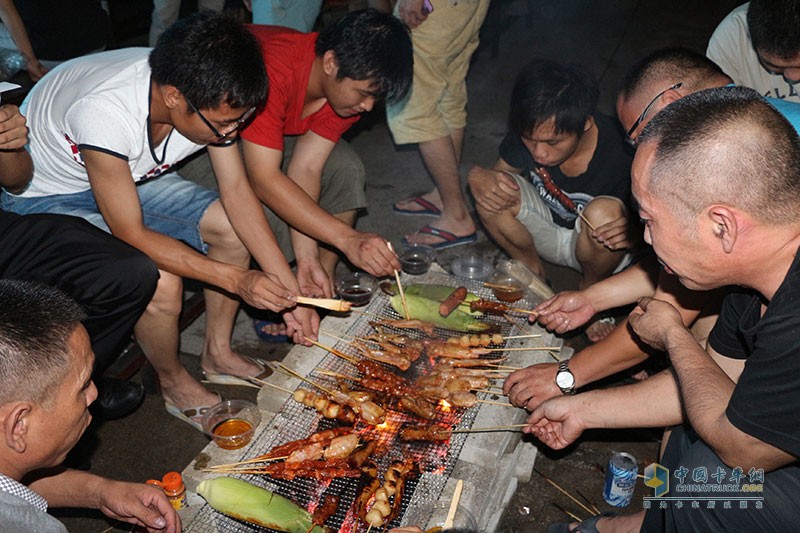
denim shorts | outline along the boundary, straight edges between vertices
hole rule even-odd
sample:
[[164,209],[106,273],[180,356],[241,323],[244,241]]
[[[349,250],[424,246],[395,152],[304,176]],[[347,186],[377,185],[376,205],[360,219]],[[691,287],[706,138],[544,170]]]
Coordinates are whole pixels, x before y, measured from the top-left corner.
[[[143,213],[144,224],[150,229],[184,242],[196,250],[207,253],[207,245],[203,240],[200,230],[200,222],[209,206],[219,198],[218,193],[186,180],[174,173],[169,173],[136,186]],[[81,217],[107,232],[111,232],[97,207],[93,193],[90,189],[78,193],[27,198],[11,195],[4,191],[0,200],[0,208],[21,214],[44,213],[54,213],[71,215]]]

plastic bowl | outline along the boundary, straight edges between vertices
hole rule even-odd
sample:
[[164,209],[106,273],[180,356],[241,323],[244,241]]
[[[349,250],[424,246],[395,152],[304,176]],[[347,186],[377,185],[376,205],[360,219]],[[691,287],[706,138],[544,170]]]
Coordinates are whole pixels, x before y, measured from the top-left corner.
[[342,299],[350,302],[354,306],[359,306],[367,304],[371,299],[377,287],[377,282],[372,276],[363,272],[355,272],[337,276],[335,283],[335,288],[336,292]]
[[410,275],[420,275],[426,273],[429,269],[436,255],[435,250],[430,246],[422,244],[409,244],[399,257],[403,271]]
[[492,271],[492,262],[483,256],[472,254],[463,256],[459,256],[451,262],[451,271],[456,276],[476,280],[484,280],[488,278]]
[[251,441],[255,431],[261,420],[260,412],[254,403],[244,400],[225,400],[209,408],[203,416],[202,425],[204,432],[220,447],[226,449],[235,449],[243,447]]
[[491,288],[495,296],[499,301],[511,303],[520,300],[524,297],[527,286],[521,281],[507,271],[498,269],[494,271],[486,285]]

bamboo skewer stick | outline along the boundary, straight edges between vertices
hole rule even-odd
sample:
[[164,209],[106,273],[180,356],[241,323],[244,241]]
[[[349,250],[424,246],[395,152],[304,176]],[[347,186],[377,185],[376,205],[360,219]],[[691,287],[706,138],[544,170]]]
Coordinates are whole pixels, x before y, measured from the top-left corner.
[[543,479],[572,500],[585,510],[592,515],[596,514],[592,510],[585,505],[579,500],[573,496],[554,481],[545,475],[540,471],[534,467],[532,470],[544,478]]
[[517,335],[504,337],[504,340],[516,339],[531,338],[538,338],[542,337],[542,334],[526,334],[524,335]]
[[328,346],[322,344],[309,338],[310,337],[305,337],[306,340],[310,342],[314,345],[342,358],[355,365],[358,361],[356,359],[340,351]]
[[214,465],[202,470],[207,471],[212,471],[222,469],[232,469],[238,466],[260,462],[269,462],[287,459],[290,456],[285,456],[275,457],[261,456],[243,461],[225,464]]
[[549,355],[557,362],[561,362],[561,358],[558,357],[554,351],[548,351]]
[[487,400],[480,399],[476,400],[481,403],[483,403],[507,407],[515,407],[511,404],[506,402],[500,402],[491,400]]
[[294,395],[294,391],[292,391],[288,389],[271,383],[254,377],[253,377],[249,379],[251,379],[262,385],[268,386],[287,393],[290,395]]
[[519,351],[548,351],[559,350],[562,348],[558,346],[548,346],[538,347],[532,346],[534,347],[523,347],[501,348],[491,348],[483,349],[488,353],[496,352]]
[[351,376],[332,371],[321,370],[316,368],[313,372],[327,376],[339,378],[346,379],[353,381],[357,381],[357,382],[361,380],[361,378],[356,376]]
[[595,504],[578,489],[576,489],[576,492],[588,503],[590,507],[594,510],[595,514],[600,514],[601,511],[597,508]]
[[515,424],[517,425],[499,426],[478,428],[474,428],[459,430],[452,430],[451,433],[455,434],[476,432],[497,431],[509,430],[527,427],[530,425],[528,424]]
[[351,310],[351,303],[343,300],[315,298],[300,296],[296,296],[296,302],[298,303],[340,312],[346,312]]
[[483,283],[483,286],[489,288],[494,288],[504,290],[516,290],[520,288],[520,287],[512,285],[504,284],[500,284],[489,282],[488,281]]
[[553,505],[558,509],[574,520],[578,522],[582,522],[582,520],[577,516],[556,503],[552,501],[552,505]]
[[287,367],[281,363],[277,363],[279,367],[286,372],[318,388],[324,392],[332,396],[336,396],[336,393],[325,387],[311,380],[304,377],[295,371]]
[[444,522],[443,527],[445,530],[453,528],[455,515],[458,507],[463,489],[463,480],[459,479],[456,484],[454,495],[449,508],[448,513]]
[[[401,281],[399,272],[394,269],[394,273],[398,288],[401,299],[405,319],[408,320],[410,319],[410,315],[408,309],[403,287]],[[394,253],[394,250],[391,243],[387,241],[387,245],[390,251]]]
[[585,224],[589,227],[592,232],[596,232],[596,229],[588,219],[583,213],[582,211],[578,211],[578,215]]

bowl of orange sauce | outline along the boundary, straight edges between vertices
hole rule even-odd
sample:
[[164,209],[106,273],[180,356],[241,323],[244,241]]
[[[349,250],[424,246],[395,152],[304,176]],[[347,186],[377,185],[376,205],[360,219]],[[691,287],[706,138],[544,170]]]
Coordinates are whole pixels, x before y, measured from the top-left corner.
[[224,449],[237,449],[246,445],[251,441],[255,431],[261,421],[260,411],[254,403],[244,400],[226,400],[210,407],[203,416],[202,425],[204,432],[220,447]]

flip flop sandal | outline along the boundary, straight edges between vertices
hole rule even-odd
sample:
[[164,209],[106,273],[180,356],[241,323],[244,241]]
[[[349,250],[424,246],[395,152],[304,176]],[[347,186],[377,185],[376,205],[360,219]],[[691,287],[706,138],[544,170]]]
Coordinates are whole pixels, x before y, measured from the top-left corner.
[[[165,408],[168,413],[178,419],[190,425],[203,433],[202,425],[199,419],[214,405],[199,406],[195,406],[184,409],[181,409],[169,400],[165,400]],[[222,401],[221,395],[217,394],[218,399],[217,403]]]
[[[432,235],[443,240],[439,243],[427,244],[436,250],[440,250],[471,243],[477,241],[477,231],[465,236],[458,236],[448,231],[429,225],[425,225],[416,232],[420,234]],[[402,242],[405,247],[411,245],[406,238],[403,238]]]
[[260,367],[262,371],[254,376],[248,377],[233,376],[228,374],[203,372],[206,381],[217,384],[226,385],[232,385],[245,386],[257,388],[261,388],[262,384],[261,382],[273,373],[271,366],[268,362],[258,358],[243,356]]
[[419,196],[408,199],[407,201],[412,202],[424,208],[420,210],[405,209],[398,207],[397,204],[393,204],[392,209],[394,212],[402,215],[432,216],[437,217],[441,215],[441,211],[437,206],[420,196]]

